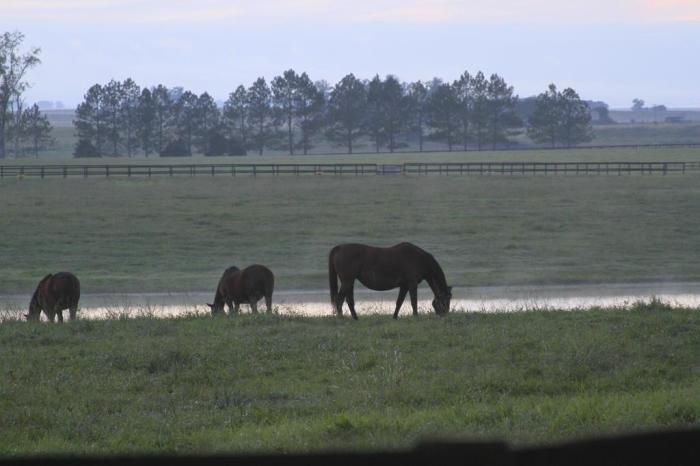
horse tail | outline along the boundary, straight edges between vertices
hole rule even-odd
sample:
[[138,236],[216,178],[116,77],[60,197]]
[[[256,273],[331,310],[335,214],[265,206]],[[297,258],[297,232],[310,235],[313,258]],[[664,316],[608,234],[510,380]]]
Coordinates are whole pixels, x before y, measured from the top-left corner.
[[270,299],[272,295],[274,290],[274,275],[271,271],[267,270],[268,274],[267,280],[265,280],[265,294],[266,298]]
[[334,263],[334,257],[337,250],[338,246],[336,246],[330,251],[328,263],[329,279],[330,293],[331,303],[335,309],[338,292],[337,274]]

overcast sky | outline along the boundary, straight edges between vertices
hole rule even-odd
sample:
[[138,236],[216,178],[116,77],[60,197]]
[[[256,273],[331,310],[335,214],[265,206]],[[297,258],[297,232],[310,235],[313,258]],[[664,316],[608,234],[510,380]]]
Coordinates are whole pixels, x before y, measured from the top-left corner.
[[360,78],[393,74],[406,81],[438,77],[451,81],[465,70],[501,74],[523,98],[543,91],[551,81],[562,87],[573,87],[586,99],[603,100],[615,107],[629,107],[633,98],[640,97],[650,104],[665,104],[672,107],[700,107],[700,0],[401,0],[148,0],[0,0],[0,32],[17,30],[25,33],[27,45],[40,46],[42,63],[28,76],[33,86],[26,100],[61,100],[71,107],[80,102],[89,85],[131,77],[140,85],[182,86],[197,92],[207,91],[222,101],[238,84],[250,85],[259,75],[269,79],[289,68],[308,72],[313,80],[324,79],[333,84],[350,71]]

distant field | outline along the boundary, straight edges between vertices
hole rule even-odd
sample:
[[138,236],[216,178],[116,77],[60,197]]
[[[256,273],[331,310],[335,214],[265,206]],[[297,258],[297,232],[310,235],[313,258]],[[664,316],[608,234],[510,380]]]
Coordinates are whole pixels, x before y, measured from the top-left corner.
[[449,437],[482,440],[500,439],[520,445],[643,430],[698,427],[700,423],[700,374],[696,360],[700,346],[700,310],[671,310],[653,304],[628,311],[610,310],[500,314],[454,314],[441,319],[434,316],[408,317],[395,321],[385,316],[366,317],[356,323],[347,319],[244,315],[233,319],[200,317],[72,322],[58,326],[9,322],[0,324],[0,378],[0,455],[87,454],[273,452],[407,448],[419,440]]
[[0,229],[3,235],[0,258],[0,293],[31,293],[38,279],[49,271],[72,270],[81,278],[84,292],[203,291],[212,289],[225,266],[258,263],[268,264],[276,274],[278,289],[325,289],[327,285],[327,253],[334,244],[354,241],[386,246],[409,240],[432,252],[445,268],[450,284],[465,286],[599,282],[700,281],[700,178],[694,173],[667,176],[411,177],[222,177],[138,179],[0,180]]
[[226,164],[237,163],[382,163],[386,164],[410,162],[458,162],[481,161],[503,162],[516,161],[554,162],[577,161],[602,162],[607,161],[631,161],[640,162],[663,161],[700,161],[700,148],[675,148],[625,149],[600,149],[498,151],[440,152],[408,152],[392,154],[355,154],[297,155],[293,156],[276,154],[263,156],[253,155],[233,157],[207,157],[203,156],[163,158],[159,157],[144,158],[111,157],[84,159],[76,159],[72,157],[41,157],[37,159],[8,159],[0,161],[0,165],[73,164],[79,165],[156,164],[203,164],[222,163]]
[[596,140],[592,143],[601,145],[626,144],[662,144],[673,143],[677,144],[688,143],[700,143],[700,124],[695,122],[686,124],[668,124],[664,123],[656,124],[632,124],[601,126],[595,128]]
[[[700,143],[700,123],[693,121],[685,124],[647,123],[625,123],[614,125],[599,125],[593,126],[596,137],[589,145],[651,144],[686,143]],[[72,126],[73,110],[54,110],[47,112],[54,127],[53,135],[57,143],[54,148],[41,154],[41,159],[52,160],[59,158],[72,158],[73,151],[76,143],[76,135]],[[318,154],[326,154],[341,153],[345,151],[345,147],[332,145],[325,141],[318,141],[312,152]],[[518,144],[523,147],[533,146],[532,142],[522,131],[512,139]],[[357,146],[357,152],[373,152],[373,144],[367,140]],[[444,145],[432,142],[426,142],[426,150],[433,151],[447,150]],[[285,156],[285,150],[266,150],[265,157]],[[484,151],[479,153],[478,158],[491,158],[499,155]],[[685,112],[695,119],[700,112]],[[566,158],[571,158],[575,155],[568,152],[560,155]],[[617,112],[627,118],[633,112]],[[425,153],[419,157],[430,157],[434,155]],[[417,145],[408,148],[405,150],[417,150]],[[389,154],[381,153],[382,158]],[[143,159],[143,154],[138,156]]]

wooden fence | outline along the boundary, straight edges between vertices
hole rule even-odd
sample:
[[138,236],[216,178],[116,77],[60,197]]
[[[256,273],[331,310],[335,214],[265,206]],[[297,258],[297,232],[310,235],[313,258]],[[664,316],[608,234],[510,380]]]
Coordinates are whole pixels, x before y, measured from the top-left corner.
[[426,163],[382,164],[213,164],[169,165],[28,165],[24,166],[0,165],[0,178],[35,178],[104,177],[136,177],[253,176],[292,176],[315,175],[354,176],[379,175],[386,176],[401,175],[583,175],[684,174],[689,171],[700,171],[700,162],[665,162],[474,162],[452,163],[432,162]]
[[169,177],[184,176],[257,176],[270,175],[274,176],[285,175],[375,175],[378,169],[376,164],[234,164],[144,165],[74,165],[0,166],[0,178],[9,177],[67,178],[72,177],[146,177],[165,176]]
[[687,170],[700,170],[700,162],[496,162],[467,162],[463,163],[404,163],[404,174],[427,175],[431,174],[446,175],[558,175],[606,175],[659,174],[679,173],[684,174]]

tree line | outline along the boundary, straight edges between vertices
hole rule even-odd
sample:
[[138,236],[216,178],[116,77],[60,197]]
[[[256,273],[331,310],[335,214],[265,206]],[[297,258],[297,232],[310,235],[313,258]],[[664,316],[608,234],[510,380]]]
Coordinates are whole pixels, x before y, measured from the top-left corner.
[[449,150],[483,150],[513,144],[512,138],[526,128],[526,135],[536,143],[570,147],[593,139],[590,110],[573,89],[558,90],[552,85],[535,99],[534,109],[525,123],[515,110],[519,100],[513,89],[499,74],[465,73],[451,83],[436,78],[428,82],[402,82],[392,75],[362,81],[350,73],[333,86],[324,81],[312,81],[308,74],[289,69],[268,82],[261,76],[249,88],[240,84],[220,107],[207,91],[199,95],[179,87],[169,88],[163,85],[141,88],[131,79],[92,85],[77,108],[74,122],[78,137],[75,156],[159,155],[166,156],[186,156],[198,153],[209,155],[237,155],[252,151],[260,155],[266,150],[282,150],[291,154],[308,153],[318,144],[333,144],[353,154],[362,144],[370,144],[374,151],[393,151],[413,145],[423,152],[426,141],[443,144]]
[[[261,76],[250,87],[238,86],[220,107],[206,91],[199,95],[179,87],[169,88],[162,85],[142,88],[131,79],[92,85],[76,110],[74,124],[78,137],[74,155],[79,156],[191,155],[196,152],[211,155],[237,155],[252,151],[262,155],[265,150],[283,150],[290,154],[307,153],[320,144],[344,147],[349,154],[368,143],[377,152],[415,146],[422,152],[427,141],[444,145],[447,149],[478,150],[514,144],[513,137],[524,131],[535,143],[570,147],[593,139],[590,110],[573,89],[558,91],[554,85],[534,99],[534,107],[525,118],[516,109],[520,100],[512,87],[499,74],[464,73],[451,83],[437,79],[406,83],[391,75],[362,81],[350,73],[333,86],[324,81],[312,81],[308,75],[290,69],[268,82]],[[36,105],[26,108],[22,95],[29,86],[26,73],[40,63],[38,47],[22,52],[23,33],[13,32],[0,35],[0,157],[35,155],[52,144],[51,125]]]

